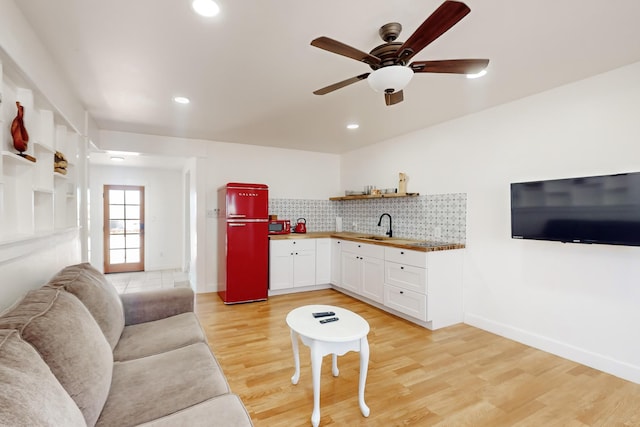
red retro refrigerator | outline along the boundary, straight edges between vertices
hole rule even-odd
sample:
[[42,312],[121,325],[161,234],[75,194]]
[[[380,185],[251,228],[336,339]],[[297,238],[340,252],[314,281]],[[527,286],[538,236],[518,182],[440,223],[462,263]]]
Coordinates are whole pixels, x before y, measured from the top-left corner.
[[268,291],[268,186],[263,184],[229,183],[218,190],[218,206],[220,210],[218,220],[218,293],[225,304],[230,304],[266,300]]

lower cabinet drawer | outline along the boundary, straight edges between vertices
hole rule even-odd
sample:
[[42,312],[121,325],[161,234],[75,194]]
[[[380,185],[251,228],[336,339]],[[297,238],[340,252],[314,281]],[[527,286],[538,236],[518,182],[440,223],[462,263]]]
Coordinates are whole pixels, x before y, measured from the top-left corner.
[[385,284],[384,287],[384,305],[388,307],[423,321],[427,321],[427,295],[422,294]]
[[428,292],[426,269],[387,261],[385,263],[385,283],[389,284],[412,291],[424,294]]

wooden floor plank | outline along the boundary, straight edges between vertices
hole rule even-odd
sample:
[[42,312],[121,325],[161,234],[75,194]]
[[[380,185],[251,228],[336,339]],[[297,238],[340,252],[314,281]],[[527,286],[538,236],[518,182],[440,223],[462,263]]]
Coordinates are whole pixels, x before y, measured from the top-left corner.
[[340,376],[332,377],[330,357],[324,357],[321,376],[321,426],[575,426],[640,426],[640,385],[635,384],[467,325],[461,324],[433,332],[333,290],[324,290],[270,297],[268,301],[227,306],[214,294],[198,294],[196,300],[196,311],[212,348],[226,375],[231,389],[241,397],[256,427],[288,427],[309,425],[313,403],[309,349],[300,343],[301,378],[297,386],[290,383],[294,369],[290,335],[285,319],[289,311],[302,305],[323,304],[340,306],[358,313],[369,322],[371,329],[368,337],[371,351],[365,399],[372,412],[368,418],[362,417],[358,405],[357,393],[359,370],[359,354],[351,352],[339,358]]

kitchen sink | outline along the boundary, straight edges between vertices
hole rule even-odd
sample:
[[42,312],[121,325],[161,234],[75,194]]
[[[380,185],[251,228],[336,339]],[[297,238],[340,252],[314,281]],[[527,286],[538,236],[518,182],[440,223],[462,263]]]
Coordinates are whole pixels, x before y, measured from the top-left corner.
[[358,238],[368,240],[383,241],[392,239],[392,238],[384,236],[381,236],[374,235],[370,236],[364,236]]

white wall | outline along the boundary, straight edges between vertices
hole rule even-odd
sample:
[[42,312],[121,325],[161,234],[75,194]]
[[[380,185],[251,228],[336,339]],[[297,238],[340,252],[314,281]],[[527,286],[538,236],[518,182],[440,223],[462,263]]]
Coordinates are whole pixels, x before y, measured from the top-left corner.
[[183,178],[180,170],[121,167],[115,166],[92,165],[90,169],[90,213],[91,263],[102,272],[104,260],[102,227],[103,219],[103,185],[136,185],[145,187],[145,271],[182,268],[183,238]]
[[3,243],[0,247],[0,312],[14,303],[30,290],[42,287],[56,273],[65,266],[80,262],[80,244],[77,229],[69,229],[50,236],[32,238],[11,244]]
[[[191,193],[189,197],[190,215],[190,262],[188,267],[181,262],[182,268],[189,269],[191,284],[197,292],[213,292],[218,290],[216,261],[217,253],[217,219],[210,214],[217,208],[217,189],[228,182],[250,182],[268,184],[270,198],[319,199],[325,200],[340,193],[340,155],[220,142],[136,134],[123,132],[100,131],[100,148],[112,150],[134,150],[151,154],[164,155],[179,154],[189,158],[181,175],[183,180],[189,176]],[[184,211],[185,201],[182,197],[178,207]],[[92,174],[91,183],[92,187],[103,184],[95,182]],[[181,192],[184,192],[185,183],[181,180]]]
[[422,194],[464,192],[468,194],[467,219],[467,245],[464,270],[464,301],[466,322],[640,383],[640,342],[637,331],[640,319],[640,248],[515,240],[510,238],[510,182],[640,171],[640,62],[620,69],[550,91],[346,154],[342,159],[341,176],[343,189],[356,189],[368,183],[391,187],[397,180],[397,172],[406,172],[410,176],[408,190]]
[[[29,88],[35,91],[38,99],[46,99],[51,105],[75,130],[84,136],[85,124],[84,108],[74,96],[67,83],[62,77],[55,63],[22,15],[13,1],[0,1],[0,58],[5,72],[19,75],[34,86]],[[50,235],[34,236],[17,241],[0,243],[0,310],[10,305],[28,291],[41,286],[54,274],[65,265],[76,263],[81,261],[79,229],[73,229],[54,232]],[[93,126],[93,121],[89,117],[87,127]],[[84,165],[76,165],[80,169]]]
[[[261,183],[269,185],[269,198],[316,199],[326,199],[337,194],[339,189],[340,159],[339,155],[247,145],[211,142],[207,147],[206,169],[207,173],[206,186],[206,209],[210,211],[217,208],[217,189],[228,182],[240,182]],[[207,217],[206,222],[206,251],[206,291],[217,290],[217,235],[216,218]]]

